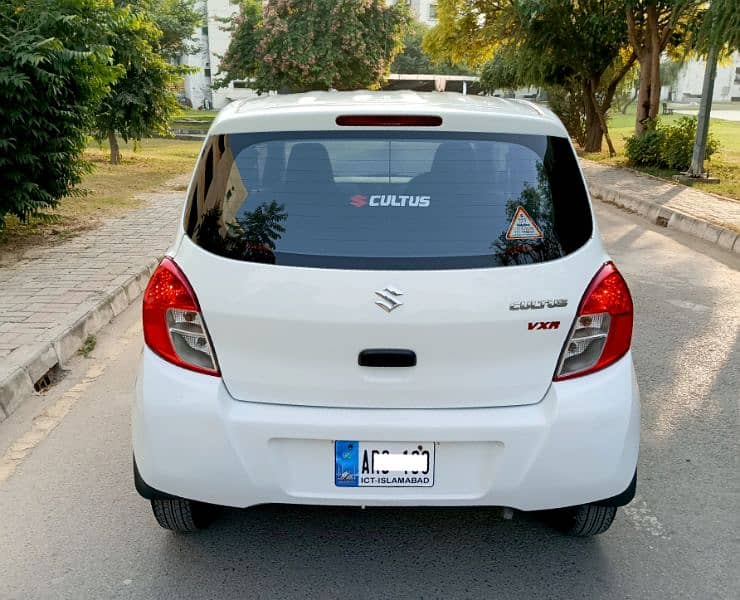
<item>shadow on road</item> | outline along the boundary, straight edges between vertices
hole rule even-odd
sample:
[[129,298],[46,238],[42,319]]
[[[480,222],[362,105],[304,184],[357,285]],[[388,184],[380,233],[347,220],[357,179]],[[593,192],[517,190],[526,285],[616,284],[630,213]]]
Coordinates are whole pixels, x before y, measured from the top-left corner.
[[532,592],[576,597],[598,588],[598,582],[609,578],[608,571],[615,568],[602,559],[599,539],[569,539],[551,530],[538,516],[518,513],[513,521],[502,520],[499,509],[372,509],[300,507],[270,505],[242,511],[225,510],[210,530],[190,536],[163,534],[161,562],[171,584],[188,590],[201,576],[211,587],[216,580],[212,573],[221,573],[220,590],[208,589],[217,597],[228,597],[249,591],[257,597],[371,598],[454,598],[529,597]]

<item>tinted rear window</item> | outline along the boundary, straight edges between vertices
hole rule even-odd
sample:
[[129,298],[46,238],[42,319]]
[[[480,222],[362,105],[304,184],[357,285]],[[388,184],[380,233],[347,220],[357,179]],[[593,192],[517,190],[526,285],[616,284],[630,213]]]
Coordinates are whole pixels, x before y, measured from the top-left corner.
[[198,245],[211,252],[238,260],[296,266],[359,269],[431,269],[474,268],[536,263],[560,258],[583,245],[591,237],[591,218],[587,197],[570,144],[565,138],[525,135],[493,134],[482,135],[416,132],[344,132],[226,135],[212,139],[203,154],[186,215],[186,232]]

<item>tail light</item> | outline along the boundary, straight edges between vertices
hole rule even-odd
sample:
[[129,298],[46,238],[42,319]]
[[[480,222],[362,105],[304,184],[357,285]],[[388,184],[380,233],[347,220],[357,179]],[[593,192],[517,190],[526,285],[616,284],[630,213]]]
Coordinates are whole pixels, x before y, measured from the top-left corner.
[[195,295],[185,276],[170,258],[165,257],[152,275],[144,294],[143,305],[143,326],[145,342],[150,349],[164,359],[178,366],[202,373],[216,376],[220,375],[212,345]]
[[589,285],[580,304],[573,327],[563,348],[554,380],[558,381],[585,375],[609,366],[624,356],[630,348],[633,324],[633,305],[630,293],[625,281],[612,262],[607,262],[599,271]]
[[440,126],[443,121],[440,116],[428,115],[341,115],[336,118],[336,124],[340,126],[379,126],[383,127],[396,126]]

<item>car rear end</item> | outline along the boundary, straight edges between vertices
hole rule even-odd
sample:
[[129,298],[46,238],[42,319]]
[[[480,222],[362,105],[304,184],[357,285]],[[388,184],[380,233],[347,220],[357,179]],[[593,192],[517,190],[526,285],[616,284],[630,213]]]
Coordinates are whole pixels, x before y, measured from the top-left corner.
[[195,171],[178,240],[151,280],[144,302],[145,348],[138,380],[134,422],[134,456],[144,493],[239,507],[271,502],[356,505],[490,505],[537,511],[610,500],[628,490],[634,477],[639,441],[639,399],[631,361],[632,304],[625,282],[602,248],[574,151],[560,122],[534,106],[453,96],[359,95],[311,94],[292,100],[267,100],[231,108],[213,126]]

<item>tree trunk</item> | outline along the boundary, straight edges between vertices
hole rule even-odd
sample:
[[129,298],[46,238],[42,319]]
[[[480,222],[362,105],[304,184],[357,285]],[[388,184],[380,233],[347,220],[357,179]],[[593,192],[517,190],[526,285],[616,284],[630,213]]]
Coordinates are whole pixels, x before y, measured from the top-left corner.
[[601,152],[602,144],[603,132],[598,113],[598,109],[593,100],[593,94],[590,86],[587,81],[583,87],[583,94],[584,112],[586,124],[584,151],[589,152]]
[[[661,80],[660,73],[660,56],[667,44],[673,31],[674,23],[686,6],[675,4],[669,9],[663,6],[663,14],[659,14],[656,0],[652,0],[646,6],[646,17],[642,25],[638,27],[638,20],[633,11],[639,10],[637,6],[628,4],[626,15],[627,21],[628,37],[640,64],[640,74],[638,98],[635,126],[635,135],[640,136],[646,131],[648,120],[659,116],[660,106]],[[661,30],[660,22],[661,17],[666,22]]]
[[626,114],[628,107],[637,99],[638,95],[638,90],[636,89],[631,99],[627,101],[623,107],[621,108],[621,112],[622,114]]
[[636,109],[635,134],[639,137],[645,132],[649,118],[650,106],[650,81],[651,77],[647,53],[643,53],[639,58],[640,64],[640,73],[637,105]]
[[709,123],[711,107],[713,99],[713,91],[717,65],[718,53],[716,45],[712,45],[710,48],[705,69],[700,107],[698,117],[697,132],[692,157],[691,165],[687,174],[692,177],[700,177],[704,175],[704,160],[706,152],[706,146],[708,135]]
[[599,106],[595,96],[592,90],[592,101],[596,107],[596,111],[599,123],[604,136],[606,140],[609,151],[609,156],[612,157],[616,156],[616,152],[609,134],[605,116],[604,116],[603,112]]
[[650,4],[647,10],[647,18],[650,53],[650,71],[649,118],[654,119],[658,117],[660,106],[661,81],[660,70],[660,61],[661,47],[657,8],[655,4]]
[[110,149],[110,164],[119,164],[121,157],[120,149],[117,138],[115,132],[112,131],[108,133],[108,138]]

